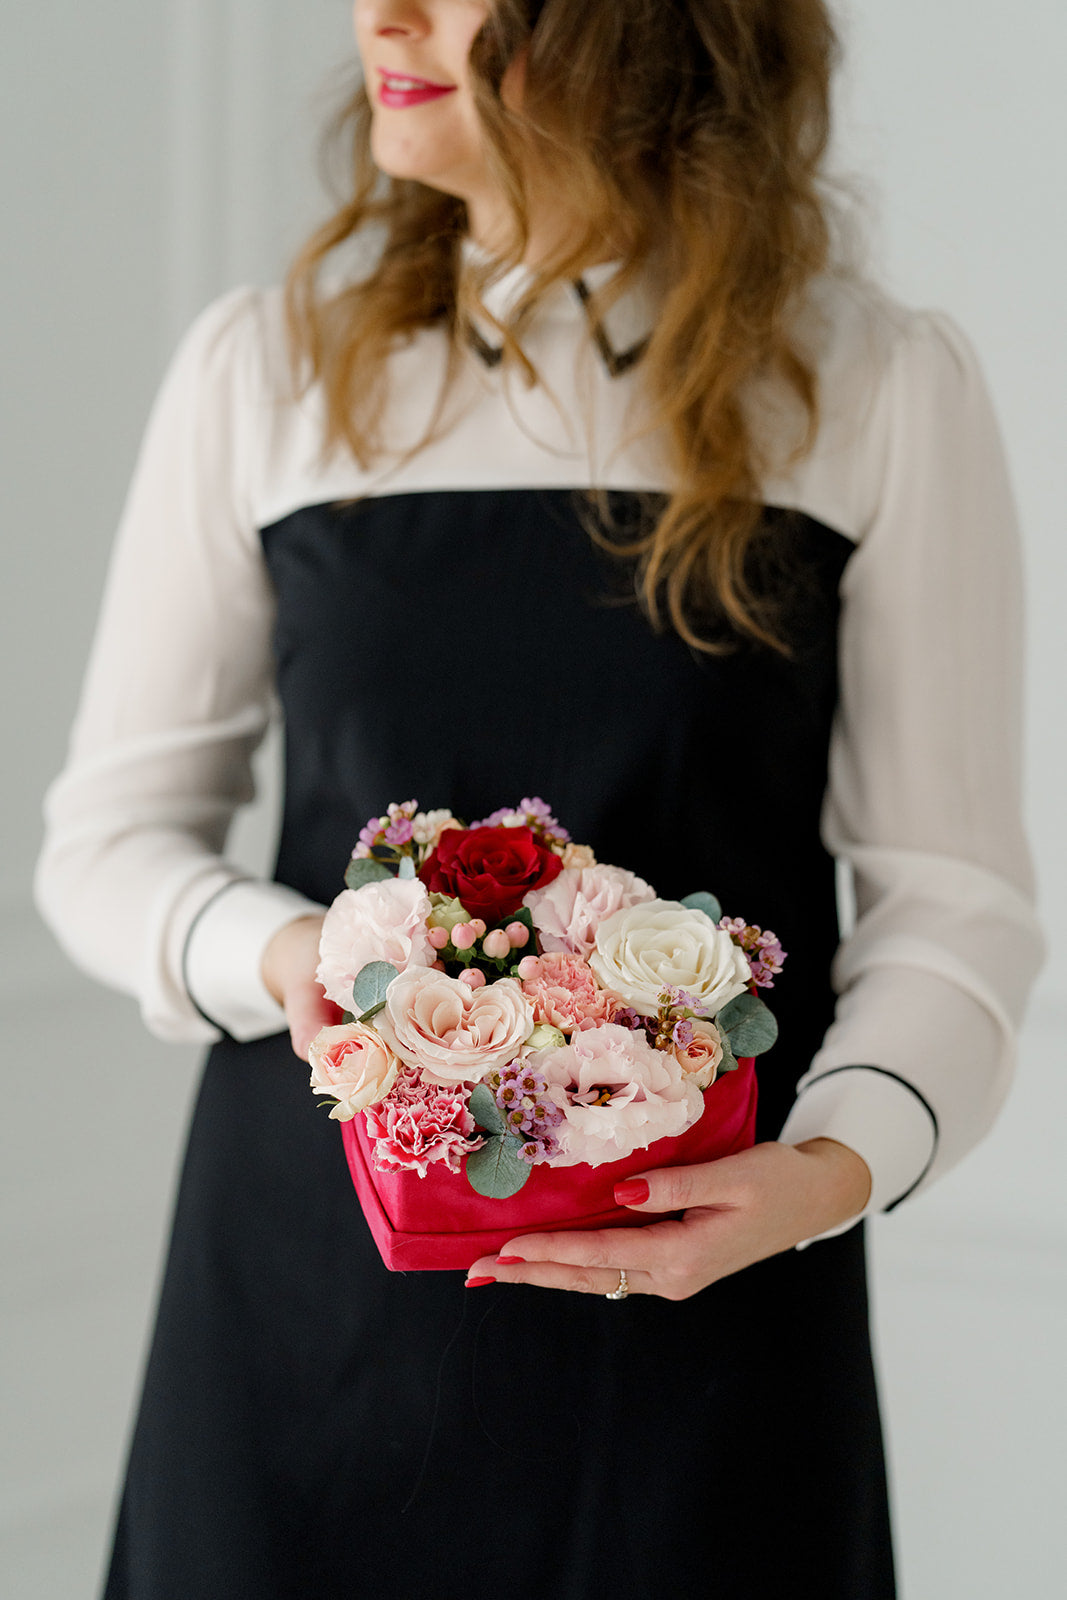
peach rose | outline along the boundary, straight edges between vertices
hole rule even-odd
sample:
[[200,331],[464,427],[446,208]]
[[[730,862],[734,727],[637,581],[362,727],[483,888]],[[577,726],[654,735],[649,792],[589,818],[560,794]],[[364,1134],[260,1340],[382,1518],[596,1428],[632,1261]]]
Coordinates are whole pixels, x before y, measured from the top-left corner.
[[675,1045],[674,1055],[689,1079],[702,1091],[710,1087],[715,1080],[716,1074],[723,1057],[723,1047],[718,1029],[712,1024],[695,1020],[691,1023],[693,1035],[689,1045],[682,1047]]
[[323,1028],[310,1045],[311,1085],[315,1093],[334,1095],[339,1103],[329,1111],[333,1120],[349,1120],[359,1111],[378,1103],[389,1093],[400,1069],[400,1062],[375,1030],[359,1022]]
[[413,967],[389,984],[384,1010],[376,1017],[376,1026],[397,1057],[421,1069],[430,1081],[445,1084],[479,1081],[488,1071],[513,1061],[534,1026],[533,1010],[515,979],[504,978],[475,989],[439,971]]

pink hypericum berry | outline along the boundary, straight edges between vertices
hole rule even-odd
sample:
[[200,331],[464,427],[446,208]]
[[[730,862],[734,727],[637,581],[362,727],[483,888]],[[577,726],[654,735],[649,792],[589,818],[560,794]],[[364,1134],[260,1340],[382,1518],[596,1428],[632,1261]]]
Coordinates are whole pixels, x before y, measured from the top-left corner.
[[511,950],[511,942],[506,932],[500,929],[495,929],[486,935],[483,942],[483,949],[486,956],[492,959],[502,959],[507,957]]
[[485,938],[487,930],[487,924],[480,918],[473,918],[468,925],[473,934],[475,939]]
[[432,947],[437,950],[443,950],[449,941],[449,937],[448,930],[442,927],[434,927],[429,930],[428,937],[429,942]]
[[476,937],[473,923],[464,924],[460,923],[453,928],[451,936],[452,943],[455,949],[461,951],[468,950],[474,945]]
[[517,949],[524,948],[529,941],[530,932],[526,925],[518,921],[508,924],[505,931],[511,947]]
[[525,980],[533,979],[539,974],[541,966],[540,959],[535,956],[527,956],[520,961],[517,968],[520,979]]
[[442,960],[438,959],[432,965],[432,970],[435,970],[443,972],[447,971],[446,965]]
[[475,990],[487,984],[486,975],[476,968],[470,968],[461,973],[458,981],[467,985],[470,989]]

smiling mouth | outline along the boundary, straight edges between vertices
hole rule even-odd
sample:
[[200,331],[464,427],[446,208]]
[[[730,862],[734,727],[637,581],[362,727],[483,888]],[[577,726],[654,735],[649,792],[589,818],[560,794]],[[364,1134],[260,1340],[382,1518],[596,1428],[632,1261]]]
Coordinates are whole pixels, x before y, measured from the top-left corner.
[[440,84],[403,74],[387,72],[379,68],[379,81],[378,100],[382,105],[392,108],[404,108],[419,105],[455,92],[456,85]]

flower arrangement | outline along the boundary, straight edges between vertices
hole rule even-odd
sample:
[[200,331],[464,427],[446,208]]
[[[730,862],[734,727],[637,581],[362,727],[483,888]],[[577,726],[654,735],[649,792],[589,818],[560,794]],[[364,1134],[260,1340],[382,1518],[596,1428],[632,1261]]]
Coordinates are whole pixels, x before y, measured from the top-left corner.
[[713,1107],[712,1085],[775,1042],[777,1024],[756,991],[771,988],[786,956],[774,934],[724,915],[711,893],[697,892],[678,902],[659,899],[651,885],[623,868],[597,862],[590,847],[574,843],[543,801],[535,798],[466,826],[446,810],[421,812],[415,801],[392,805],[363,828],[340,893],[324,919],[317,979],[345,1015],[341,1025],[324,1028],[311,1045],[312,1089],[329,1100],[331,1117],[346,1122],[363,1115],[373,1168],[379,1173],[461,1173],[478,1196],[501,1201],[518,1194],[538,1168],[601,1167],[686,1133]]

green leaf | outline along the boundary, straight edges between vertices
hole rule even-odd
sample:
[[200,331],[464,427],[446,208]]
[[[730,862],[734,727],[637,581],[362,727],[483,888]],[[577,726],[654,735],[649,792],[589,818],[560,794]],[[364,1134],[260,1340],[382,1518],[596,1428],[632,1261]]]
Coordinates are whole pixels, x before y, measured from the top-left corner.
[[357,890],[368,884],[391,878],[395,875],[383,864],[368,858],[354,858],[349,863],[345,873],[345,885],[352,890]]
[[400,862],[398,877],[402,880],[410,880],[415,878],[416,874],[414,860],[409,856],[404,856]]
[[717,1069],[716,1079],[726,1073],[738,1070],[739,1063],[731,1048],[730,1042],[724,1031],[720,1030],[720,1036],[723,1050],[722,1059]]
[[468,1156],[466,1162],[466,1176],[472,1188],[478,1193],[488,1198],[501,1199],[509,1198],[520,1191],[531,1175],[532,1166],[517,1155],[524,1141],[512,1134],[492,1136],[482,1148]]
[[721,905],[715,896],[705,891],[698,891],[683,898],[681,904],[687,908],[704,912],[712,922],[717,924],[723,915]]
[[506,1125],[493,1093],[486,1083],[478,1083],[472,1091],[469,1102],[469,1109],[479,1128],[493,1135],[503,1135],[506,1130]]
[[357,1019],[356,1015],[350,1011],[346,1010],[342,1012],[341,1025],[347,1025],[356,1021]]
[[388,987],[397,975],[397,969],[390,962],[373,962],[364,966],[356,977],[353,987],[354,1009],[361,1021],[382,1008]]
[[770,1049],[778,1037],[778,1025],[771,1011],[758,997],[746,992],[730,1002],[717,1013],[714,1020],[720,1031],[728,1036],[732,1052],[738,1057],[759,1055]]

